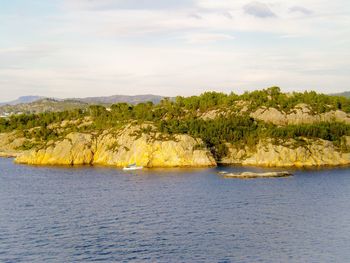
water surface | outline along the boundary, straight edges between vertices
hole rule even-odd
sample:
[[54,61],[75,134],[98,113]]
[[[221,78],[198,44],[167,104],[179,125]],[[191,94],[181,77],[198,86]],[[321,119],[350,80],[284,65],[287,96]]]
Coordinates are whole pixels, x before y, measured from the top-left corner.
[[14,165],[12,159],[0,159],[0,262],[89,262],[93,261],[118,262],[350,262],[350,168],[342,168],[311,170],[295,170],[295,177],[248,180],[225,179],[215,174],[220,170],[236,171],[265,169],[236,167],[222,167],[210,169],[194,169],[146,170],[129,173],[113,168],[93,167],[42,167]]

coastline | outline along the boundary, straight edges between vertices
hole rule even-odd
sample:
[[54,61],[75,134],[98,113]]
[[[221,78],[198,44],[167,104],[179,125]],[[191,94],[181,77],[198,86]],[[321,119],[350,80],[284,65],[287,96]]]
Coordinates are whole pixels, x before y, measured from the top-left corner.
[[0,152],[0,158],[16,158],[22,153],[7,152]]
[[[284,168],[290,170],[310,170],[340,168],[345,168],[350,167],[350,163],[346,164],[338,164],[332,165],[328,164],[312,165],[297,165],[299,164],[282,166],[280,165],[257,165],[238,163],[225,163],[217,162],[217,165],[199,166],[155,166],[149,167],[145,166],[143,170],[153,170],[160,169],[164,170],[179,169],[196,169],[223,168],[225,167],[230,168],[237,168],[262,169],[282,169]],[[124,167],[110,164],[100,164],[102,163],[94,164],[64,164],[56,163],[38,164],[24,163],[20,162],[16,162],[16,158],[22,153],[14,153],[0,152],[0,158],[7,159],[12,159],[14,164],[30,166],[35,167],[58,167],[71,168],[92,167],[96,167],[121,169]]]

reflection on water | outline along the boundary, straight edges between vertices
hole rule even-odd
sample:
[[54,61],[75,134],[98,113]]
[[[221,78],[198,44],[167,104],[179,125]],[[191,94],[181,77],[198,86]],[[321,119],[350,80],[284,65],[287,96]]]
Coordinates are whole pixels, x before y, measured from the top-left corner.
[[0,159],[0,262],[84,262],[89,261],[182,262],[346,262],[350,257],[350,168],[294,170],[295,177],[285,178],[247,180],[224,179],[216,174],[219,170],[234,171],[250,170],[257,171],[267,170],[262,168],[226,167],[203,169],[159,169],[125,172],[113,168],[93,167],[70,168],[66,167],[39,167],[14,165],[10,159]]

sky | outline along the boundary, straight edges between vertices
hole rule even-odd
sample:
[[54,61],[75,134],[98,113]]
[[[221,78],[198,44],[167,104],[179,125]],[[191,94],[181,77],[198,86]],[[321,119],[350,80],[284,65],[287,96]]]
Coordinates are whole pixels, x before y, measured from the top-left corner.
[[285,92],[311,90],[326,93],[350,91],[350,0],[338,0],[249,1],[243,0],[0,0],[0,101],[8,101],[23,95],[37,95],[62,98],[71,97],[104,96],[119,94],[131,95],[142,94],[155,94],[167,96],[188,96],[210,91],[233,92],[237,93],[279,85]]

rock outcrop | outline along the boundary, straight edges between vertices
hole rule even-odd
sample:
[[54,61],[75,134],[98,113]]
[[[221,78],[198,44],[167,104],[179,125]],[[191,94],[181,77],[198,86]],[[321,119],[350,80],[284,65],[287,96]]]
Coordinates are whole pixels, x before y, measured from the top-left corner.
[[[350,164],[350,152],[341,152],[332,142],[319,139],[315,140],[307,140],[302,144],[298,146],[298,142],[292,139],[286,142],[277,144],[270,140],[262,140],[253,148],[245,147],[241,148],[237,148],[229,144],[229,153],[221,162],[224,164],[236,164],[260,166],[275,167],[283,167],[294,166],[298,167],[311,166],[324,166],[326,165],[333,166]],[[345,136],[343,142],[349,150],[350,144],[350,138]]]
[[26,139],[22,137],[16,132],[13,132],[9,133],[0,133],[0,157],[13,157],[18,156],[21,152],[22,151],[18,149],[25,143]]
[[258,109],[254,112],[250,114],[252,118],[275,124],[276,125],[288,125],[309,124],[323,122],[331,122],[335,121],[350,124],[350,115],[344,112],[339,110],[326,112],[327,113],[317,114],[313,115],[308,105],[304,104],[298,104],[292,111],[288,113],[283,112],[278,110],[274,108],[269,108],[263,107]]
[[[72,133],[66,136],[63,140],[56,142],[50,142],[44,149],[26,151],[16,158],[16,163],[47,165],[79,165],[90,164],[123,167],[131,163],[147,167],[202,167],[215,166],[216,162],[210,152],[202,146],[202,141],[186,135],[177,135],[171,138],[163,138],[161,134],[135,134],[136,128],[128,127],[118,133],[107,131],[99,135]],[[219,163],[275,167],[287,167],[322,166],[326,165],[333,166],[350,164],[350,152],[341,152],[332,142],[319,139],[315,140],[306,140],[302,144],[292,139],[282,143],[277,143],[270,139],[261,141],[253,148],[245,147],[239,147],[228,144],[229,154]],[[342,138],[346,148],[350,150],[350,136]]]
[[164,138],[162,134],[156,133],[148,134],[140,132],[140,127],[128,126],[117,133],[109,131],[106,131],[99,135],[86,134],[80,133],[72,133],[68,135],[61,141],[49,143],[44,149],[26,151],[15,159],[16,163],[52,165],[81,165],[86,164],[109,165],[118,167],[122,167],[132,163],[146,167],[200,167],[215,166],[216,162],[209,151],[201,146],[203,144],[201,140],[187,135],[177,135],[171,138]]
[[[14,160],[18,163],[44,165],[106,165],[122,167],[132,163],[146,167],[202,167],[215,166],[216,162],[213,156],[200,139],[196,139],[188,135],[177,135],[171,136],[162,134],[152,130],[145,131],[143,127],[129,125],[118,131],[107,130],[102,133],[70,133],[58,142],[50,141],[36,149],[26,151],[20,150],[23,145],[27,140],[15,132],[0,135],[0,157],[18,157]],[[225,164],[232,164],[277,167],[306,166],[321,166],[326,165],[333,166],[350,164],[350,136],[344,136],[341,145],[341,150],[331,142],[326,140],[301,138],[297,141],[293,139],[285,141],[278,141],[271,139],[260,140],[258,144],[253,147],[228,145],[229,153],[219,162]]]

